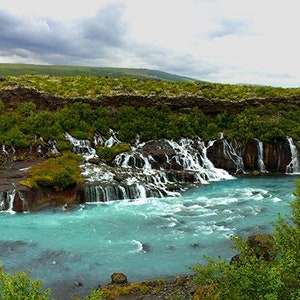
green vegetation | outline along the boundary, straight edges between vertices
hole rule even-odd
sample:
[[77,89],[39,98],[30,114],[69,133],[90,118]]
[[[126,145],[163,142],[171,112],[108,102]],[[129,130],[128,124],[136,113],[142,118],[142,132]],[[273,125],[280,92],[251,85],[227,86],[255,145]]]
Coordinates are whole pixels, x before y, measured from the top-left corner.
[[[18,111],[3,111],[0,115],[0,143],[17,148],[23,148],[32,145],[45,145],[48,139],[55,140],[59,151],[71,150],[72,146],[65,138],[65,131],[77,138],[91,140],[96,132],[101,133],[104,137],[109,137],[109,130],[112,129],[118,132],[118,138],[125,143],[133,143],[138,135],[141,141],[164,138],[169,139],[178,139],[182,137],[194,138],[200,135],[205,141],[216,138],[223,132],[226,137],[241,140],[257,138],[263,141],[282,140],[289,136],[296,140],[300,140],[300,108],[295,105],[282,105],[275,107],[271,105],[262,106],[256,109],[247,109],[238,114],[231,115],[226,112],[213,116],[206,115],[196,107],[185,113],[174,112],[169,107],[146,107],[134,108],[125,106],[116,111],[112,112],[103,107],[92,109],[89,103],[76,102],[62,107],[53,113],[47,110],[37,110],[33,102],[23,102],[18,107]],[[105,159],[111,158],[120,150],[98,148],[98,154]]]
[[5,300],[45,300],[50,299],[49,297],[50,289],[42,290],[42,282],[39,280],[31,280],[31,276],[21,271],[15,274],[9,274],[4,272],[0,265],[0,299]]
[[130,148],[130,144],[124,143],[118,143],[120,144],[116,144],[111,147],[106,147],[98,146],[96,150],[97,150],[97,154],[100,158],[101,160],[105,162],[109,162],[113,161],[116,156],[121,153],[129,151],[131,147]]
[[103,76],[87,75],[70,76],[32,75],[27,75],[17,76],[6,76],[0,82],[0,88],[6,88],[10,89],[20,85],[32,88],[59,96],[66,97],[86,97],[93,98],[95,102],[100,97],[106,96],[125,95],[154,97],[158,96],[163,97],[180,97],[184,96],[199,97],[204,97],[212,100],[221,101],[225,100],[240,101],[251,98],[286,97],[295,96],[299,96],[300,92],[300,88],[284,88],[265,86],[241,85],[235,85],[203,82],[190,80],[176,82],[172,79],[166,80],[156,80],[150,77],[143,78],[121,77],[120,78]]
[[114,77],[114,78],[127,77],[141,79],[147,79],[172,81],[176,82],[185,81],[189,81],[193,79],[186,77],[155,70],[130,68],[97,67],[75,66],[46,65],[20,64],[12,64],[0,63],[0,76],[17,76],[30,74],[35,75],[67,76],[73,76],[86,75]]
[[79,166],[78,167],[78,162],[82,159],[80,155],[77,155],[69,152],[60,157],[55,158],[51,158],[44,162],[33,166],[27,171],[29,176],[25,181],[21,181],[20,183],[31,188],[35,188],[38,186],[48,187],[49,186],[55,188],[56,191],[62,190],[72,185],[79,184],[83,182],[81,175],[81,170]]
[[[38,98],[25,102],[20,101],[14,110],[0,99],[0,143],[9,146],[20,148],[42,143],[40,137],[45,141],[49,139],[56,140],[58,149],[62,151],[71,148],[65,140],[64,132],[68,132],[76,138],[85,139],[92,139],[93,135],[98,132],[105,136],[109,136],[109,129],[117,130],[119,139],[127,143],[132,143],[138,134],[141,141],[160,138],[177,139],[183,136],[193,138],[199,136],[206,140],[218,137],[221,131],[227,137],[240,140],[257,138],[263,141],[268,141],[276,139],[284,139],[288,135],[296,140],[300,140],[300,106],[284,103],[284,97],[300,96],[300,88],[291,88],[287,89],[263,86],[231,85],[189,81],[183,82],[163,81],[125,77],[118,78],[90,75],[68,76],[28,75],[2,77],[0,81],[0,90],[11,89],[20,86],[25,86],[60,96],[66,99],[55,111],[51,111],[39,106]],[[168,97],[171,101],[177,97],[198,97],[200,102],[202,97],[215,101],[240,101],[241,105],[245,99],[267,97],[282,97],[282,102],[274,105],[266,103],[251,109],[245,109],[237,114],[231,114],[226,111],[213,116],[205,114],[197,107],[192,107],[187,111],[176,112],[165,106],[149,106],[137,108],[123,106],[110,112],[106,107],[97,106],[97,99],[118,95],[152,97]],[[53,69],[70,70],[75,67],[67,67],[49,66],[47,70]],[[77,97],[85,99],[86,103],[70,101]],[[25,69],[31,67],[27,65]]]
[[[261,241],[254,247],[249,247],[249,241],[244,241],[235,237],[235,249],[239,251],[239,259],[230,263],[221,258],[215,260],[211,258],[207,258],[207,264],[199,264],[191,268],[195,273],[195,279],[199,287],[196,294],[195,299],[241,299],[245,300],[249,299],[268,299],[293,300],[300,299],[300,261],[299,257],[300,237],[300,182],[298,182],[295,194],[298,198],[291,204],[292,212],[292,216],[286,220],[280,215],[278,222],[274,224],[274,240]],[[262,254],[261,250],[264,243],[269,252],[267,256]]]

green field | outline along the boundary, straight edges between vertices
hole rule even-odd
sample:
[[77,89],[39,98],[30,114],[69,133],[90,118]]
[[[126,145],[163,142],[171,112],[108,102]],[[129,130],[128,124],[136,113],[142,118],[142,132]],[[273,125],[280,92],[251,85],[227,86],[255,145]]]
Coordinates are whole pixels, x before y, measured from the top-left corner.
[[156,70],[151,70],[143,68],[124,68],[102,67],[76,66],[43,65],[25,64],[12,64],[0,63],[0,76],[17,76],[29,74],[40,75],[65,76],[75,76],[82,75],[91,76],[89,75],[98,76],[105,76],[117,78],[122,77],[127,77],[141,79],[148,79],[179,82],[189,81],[194,80],[190,78]]

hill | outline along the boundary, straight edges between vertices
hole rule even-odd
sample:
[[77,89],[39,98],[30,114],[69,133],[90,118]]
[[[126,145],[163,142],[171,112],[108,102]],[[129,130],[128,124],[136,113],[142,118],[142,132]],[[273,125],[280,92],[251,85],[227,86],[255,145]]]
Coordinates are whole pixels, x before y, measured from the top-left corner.
[[75,66],[46,65],[22,64],[18,64],[0,63],[0,76],[17,76],[29,74],[40,75],[65,76],[89,75],[98,76],[105,76],[117,78],[126,77],[141,79],[149,79],[167,81],[179,82],[196,81],[191,78],[165,72],[157,70],[153,70],[142,68],[125,68],[103,67]]

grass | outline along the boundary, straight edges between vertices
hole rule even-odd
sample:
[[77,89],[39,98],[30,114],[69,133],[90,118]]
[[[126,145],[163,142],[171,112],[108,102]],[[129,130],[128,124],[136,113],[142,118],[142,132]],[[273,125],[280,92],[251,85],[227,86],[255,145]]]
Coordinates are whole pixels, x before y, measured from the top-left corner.
[[165,97],[169,98],[184,97],[203,97],[215,101],[240,101],[253,98],[296,97],[300,96],[300,88],[285,88],[265,86],[241,85],[222,84],[197,81],[175,75],[162,72],[144,69],[101,68],[91,67],[56,66],[21,65],[12,64],[0,64],[0,76],[3,75],[0,81],[0,89],[12,89],[18,86],[23,86],[45,92],[55,95],[68,98],[84,97],[92,99],[115,96],[139,96],[157,98]]
[[122,77],[126,77],[142,79],[149,79],[169,81],[179,82],[184,81],[189,81],[194,80],[190,78],[169,73],[156,70],[152,70],[143,68],[124,68],[102,67],[76,66],[45,65],[23,64],[12,64],[0,63],[0,76],[19,76],[29,74],[40,75],[63,76],[77,76],[82,75],[91,76],[89,75],[98,76],[104,76],[118,78]]

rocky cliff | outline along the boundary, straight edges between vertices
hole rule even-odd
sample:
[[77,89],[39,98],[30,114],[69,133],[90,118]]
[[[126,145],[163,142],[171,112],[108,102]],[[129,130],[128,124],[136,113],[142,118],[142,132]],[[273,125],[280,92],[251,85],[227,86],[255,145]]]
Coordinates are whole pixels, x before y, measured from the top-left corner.
[[[34,189],[30,189],[19,184],[20,180],[26,178],[26,168],[35,163],[36,161],[19,162],[7,161],[6,168],[4,164],[0,175],[0,210],[7,210],[19,212],[26,211],[34,211],[54,207],[69,207],[73,204],[88,202],[154,197],[177,196],[180,191],[187,188],[198,186],[211,180],[225,180],[233,177],[231,176],[250,175],[300,174],[300,168],[299,159],[300,147],[289,138],[284,141],[274,141],[264,144],[257,140],[247,141],[237,141],[224,138],[206,143],[199,138],[194,140],[188,139],[182,139],[178,142],[167,140],[150,141],[132,146],[131,151],[119,154],[109,165],[94,157],[86,157],[86,161],[81,166],[85,182],[82,186],[71,186],[62,191],[56,191],[51,188],[39,187]],[[80,152],[80,144],[87,148],[87,141],[80,141],[76,140],[76,150]],[[45,154],[49,149],[43,149]],[[38,162],[44,158],[37,158]],[[94,147],[91,142],[90,147]]]
[[[42,148],[31,149],[8,149],[2,148],[0,178],[0,210],[23,211],[33,211],[55,206],[62,206],[89,201],[103,201],[130,198],[176,196],[180,190],[199,185],[213,179],[228,179],[231,175],[250,174],[293,174],[300,173],[299,158],[299,144],[288,137],[284,140],[263,143],[258,140],[230,140],[222,138],[206,143],[199,138],[194,140],[184,139],[177,141],[159,140],[133,145],[130,151],[120,154],[109,164],[104,163],[98,158],[87,159],[82,168],[85,179],[84,186],[72,186],[63,191],[56,191],[50,188],[44,188],[30,189],[19,185],[19,181],[27,177],[26,168],[45,159],[51,152],[51,145],[45,143]],[[204,97],[148,97],[121,95],[111,97],[107,96],[94,99],[86,98],[74,98],[70,99],[59,97],[33,89],[20,86],[13,86],[9,89],[0,89],[0,98],[4,103],[7,110],[15,110],[21,102],[28,101],[34,102],[39,110],[55,110],[68,103],[80,101],[88,103],[93,107],[101,105],[113,110],[125,105],[134,107],[149,106],[167,106],[176,111],[187,111],[196,106],[207,114],[213,115],[226,111],[230,113],[237,113],[247,108],[260,106],[268,102],[278,106],[281,102],[300,105],[300,97],[278,98],[262,98],[248,99],[241,101],[224,101],[211,100]],[[80,144],[84,145],[85,149],[82,153],[86,153],[86,147],[94,147],[93,142],[89,141],[76,141],[76,151],[80,151]],[[92,152],[88,149],[87,153],[96,153],[94,148]]]
[[258,107],[267,103],[276,106],[283,103],[288,104],[300,105],[300,96],[264,98],[252,98],[239,101],[225,100],[213,100],[200,96],[190,96],[168,97],[150,96],[128,95],[124,94],[112,96],[103,96],[95,98],[84,97],[80,98],[66,98],[57,96],[47,93],[41,92],[35,89],[17,85],[12,87],[11,89],[0,89],[0,99],[2,99],[7,109],[10,110],[16,109],[21,102],[30,101],[35,103],[38,109],[42,110],[46,109],[51,110],[55,110],[66,104],[79,101],[88,103],[93,107],[103,106],[112,110],[119,108],[123,106],[142,107],[154,106],[158,107],[167,106],[176,111],[187,111],[194,107],[197,107],[207,114],[215,115],[226,111],[230,113],[237,113],[249,108],[253,108]]

